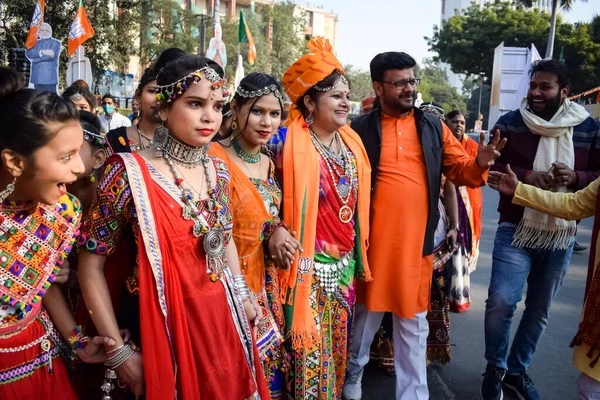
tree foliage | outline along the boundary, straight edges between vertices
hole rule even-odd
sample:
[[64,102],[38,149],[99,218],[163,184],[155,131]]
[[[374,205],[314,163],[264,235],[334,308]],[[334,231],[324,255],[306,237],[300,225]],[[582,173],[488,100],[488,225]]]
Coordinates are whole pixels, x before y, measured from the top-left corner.
[[356,68],[352,65],[344,65],[345,75],[349,81],[350,85],[350,89],[352,101],[356,101],[360,102],[366,98],[371,97],[375,95],[372,86],[371,78],[370,73]]
[[[537,10],[528,10],[521,6],[515,7],[506,2],[493,2],[482,7],[472,6],[462,14],[454,16],[444,22],[441,29],[434,27],[434,35],[430,38],[426,38],[431,51],[437,53],[436,61],[442,61],[450,64],[453,72],[473,76],[483,75],[486,82],[490,82],[492,77],[494,50],[502,41],[506,47],[529,47],[534,43],[541,55],[545,53],[548,37],[550,16]],[[575,24],[563,23],[559,16],[557,30],[555,48],[564,50],[564,58],[570,73],[572,82],[572,92],[579,92],[589,88],[600,80],[600,43],[596,34],[597,18],[591,23],[579,23]]]
[[432,60],[426,60],[423,66],[418,71],[418,75],[422,80],[417,90],[422,94],[424,102],[436,101],[442,105],[446,113],[454,110],[458,110],[466,113],[467,109],[464,96],[457,91],[457,89],[450,85],[446,72],[437,63]]

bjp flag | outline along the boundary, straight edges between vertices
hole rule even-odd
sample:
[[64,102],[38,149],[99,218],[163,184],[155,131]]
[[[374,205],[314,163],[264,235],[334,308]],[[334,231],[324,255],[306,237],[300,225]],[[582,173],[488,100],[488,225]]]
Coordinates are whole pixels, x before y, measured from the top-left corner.
[[35,7],[27,38],[25,43],[25,47],[29,49],[35,46],[37,39],[37,35],[44,21],[44,11],[45,7],[44,0],[38,0]]
[[80,0],[77,12],[76,13],[69,32],[68,43],[68,55],[71,56],[76,52],[77,48],[94,35],[95,33],[88,19],[84,9],[82,0]]

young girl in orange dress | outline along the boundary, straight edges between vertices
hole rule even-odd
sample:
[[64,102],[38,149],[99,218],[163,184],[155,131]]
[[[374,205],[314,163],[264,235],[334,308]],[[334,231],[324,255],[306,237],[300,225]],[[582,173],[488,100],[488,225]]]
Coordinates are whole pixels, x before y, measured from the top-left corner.
[[[282,98],[279,85],[272,77],[261,73],[251,73],[241,80],[231,103],[234,130],[228,138],[211,145],[210,153],[219,156],[227,162],[231,175],[232,190],[231,201],[233,216],[233,236],[238,252],[241,268],[250,289],[257,299],[263,311],[263,318],[258,328],[257,343],[264,371],[269,383],[271,399],[283,399],[285,392],[285,373],[289,368],[289,362],[283,346],[284,318],[279,285],[278,270],[272,258],[264,256],[269,248],[275,248],[280,243],[287,243],[292,254],[300,244],[292,237],[280,218],[282,192],[275,176],[275,165],[265,152],[264,147],[279,127],[283,110]],[[288,263],[294,260],[290,256]]]
[[75,323],[59,288],[53,283],[63,261],[70,252],[78,231],[81,213],[79,200],[66,193],[66,185],[83,173],[83,165],[78,152],[84,139],[78,113],[73,104],[52,93],[19,88],[19,75],[8,68],[0,68],[0,118],[4,126],[0,138],[0,186],[6,187],[0,193],[0,398],[8,400],[52,399],[75,400],[63,358],[74,359],[78,357],[85,362],[103,362],[105,357],[102,345],[114,345],[115,340],[99,337],[90,340]]

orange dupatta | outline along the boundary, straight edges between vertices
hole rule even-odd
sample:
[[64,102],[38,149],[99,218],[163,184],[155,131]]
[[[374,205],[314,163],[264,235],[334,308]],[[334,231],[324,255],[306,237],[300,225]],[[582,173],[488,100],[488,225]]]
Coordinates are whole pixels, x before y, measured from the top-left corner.
[[263,222],[272,218],[268,213],[260,195],[249,178],[236,163],[231,160],[220,144],[211,142],[209,155],[216,156],[225,162],[230,172],[231,179],[230,183],[231,189],[231,206],[233,214],[233,236],[240,262],[240,266],[250,290],[256,294],[262,290],[265,280],[265,264],[263,243],[260,239],[263,226]]
[[[310,348],[320,340],[311,309],[309,299],[312,281],[319,193],[319,155],[310,138],[310,133],[304,119],[301,115],[294,119],[288,129],[283,152],[283,191],[284,221],[297,233],[297,237],[305,252],[296,258],[291,268],[280,272],[281,289],[286,298],[282,300],[292,306],[292,313],[290,332],[293,348]],[[359,187],[357,211],[354,217],[356,236],[355,250],[358,275],[366,281],[372,280],[367,261],[366,252],[368,245],[369,230],[370,184],[371,169],[361,138],[347,125],[338,130],[344,142],[356,157]]]

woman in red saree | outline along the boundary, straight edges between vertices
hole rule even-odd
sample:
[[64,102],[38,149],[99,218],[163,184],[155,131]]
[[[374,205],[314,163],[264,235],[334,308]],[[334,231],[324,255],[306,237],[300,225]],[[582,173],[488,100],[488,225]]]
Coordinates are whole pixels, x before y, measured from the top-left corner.
[[149,149],[136,154],[119,154],[109,161],[94,204],[84,227],[87,250],[80,255],[79,279],[84,299],[99,332],[119,332],[102,271],[106,253],[110,254],[124,229],[130,227],[137,238],[141,339],[141,352],[131,352],[129,344],[120,341],[109,349],[109,360],[113,353],[120,363],[106,363],[137,396],[145,394],[148,400],[179,399],[267,399],[269,395],[248,318],[254,324],[258,307],[251,297],[240,271],[235,243],[231,239],[232,220],[230,207],[229,174],[224,161],[206,154],[207,146],[221,124],[224,90],[223,71],[217,64],[203,57],[185,56],[165,66],[157,77],[160,116],[165,125],[155,133],[156,149]]

